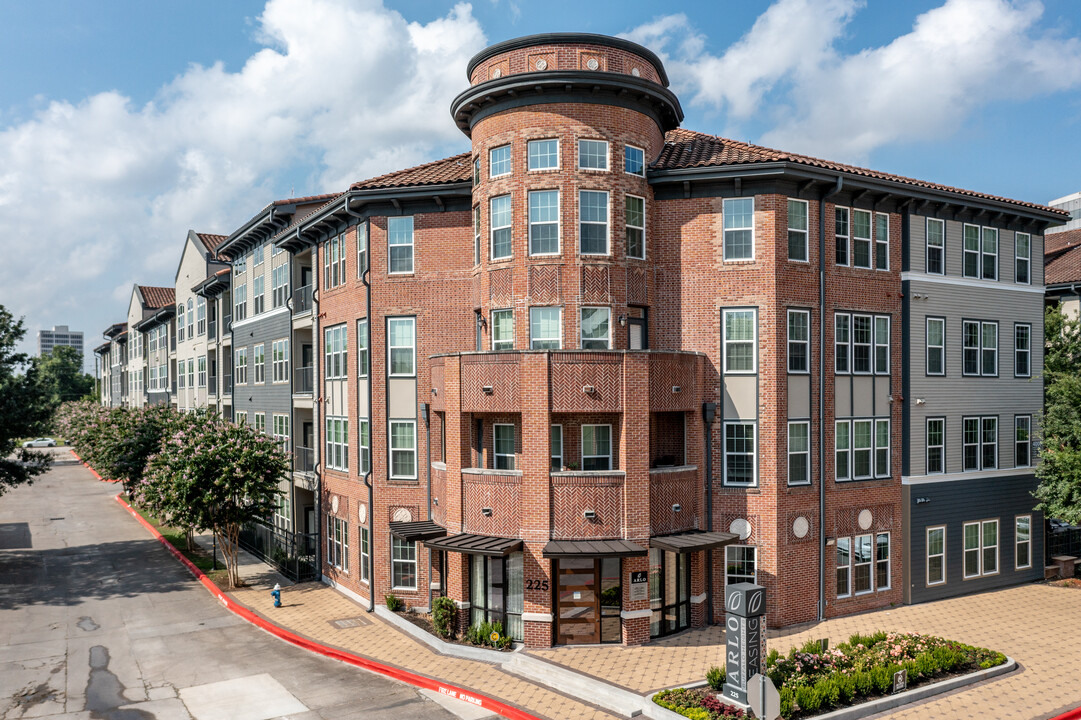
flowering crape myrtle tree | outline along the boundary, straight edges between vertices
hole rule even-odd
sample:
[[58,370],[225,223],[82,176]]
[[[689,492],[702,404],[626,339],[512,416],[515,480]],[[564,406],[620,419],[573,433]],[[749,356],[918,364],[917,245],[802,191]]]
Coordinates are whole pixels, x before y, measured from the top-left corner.
[[274,439],[247,426],[239,426],[212,415],[183,415],[162,442],[160,452],[150,459],[146,473],[136,492],[137,499],[164,521],[175,526],[214,533],[225,557],[230,588],[239,586],[238,555],[240,530],[245,523],[268,517],[279,503],[278,482],[289,473],[289,456]]
[[1044,369],[1045,406],[1040,425],[1042,440],[1036,473],[1040,483],[1034,495],[1041,501],[1037,506],[1047,517],[1061,519],[1073,525],[1081,525],[1081,325],[1078,321],[1066,319],[1057,307],[1048,309],[1045,318],[1045,335],[1047,342]]

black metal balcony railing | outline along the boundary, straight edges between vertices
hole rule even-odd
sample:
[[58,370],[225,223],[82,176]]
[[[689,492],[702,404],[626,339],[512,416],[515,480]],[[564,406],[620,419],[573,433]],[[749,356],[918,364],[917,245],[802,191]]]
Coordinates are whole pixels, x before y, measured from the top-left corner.
[[239,537],[240,546],[255,555],[295,582],[303,582],[317,579],[316,555],[319,539],[316,533],[307,534],[291,532],[263,522],[251,522],[242,527]]
[[223,316],[222,331],[223,335],[230,332],[231,328],[232,320],[232,314],[227,314]]
[[232,375],[230,374],[226,374],[221,377],[223,378],[222,389],[223,394],[226,393],[231,393],[233,388]]
[[296,446],[293,451],[294,463],[294,471],[299,472],[314,472],[315,462],[315,454],[314,449],[301,446]]
[[309,285],[296,289],[293,294],[293,310],[294,314],[301,314],[311,310],[313,303],[313,285]]
[[295,379],[293,391],[295,393],[309,394],[313,392],[314,384],[314,368],[311,366],[296,368],[295,373]]

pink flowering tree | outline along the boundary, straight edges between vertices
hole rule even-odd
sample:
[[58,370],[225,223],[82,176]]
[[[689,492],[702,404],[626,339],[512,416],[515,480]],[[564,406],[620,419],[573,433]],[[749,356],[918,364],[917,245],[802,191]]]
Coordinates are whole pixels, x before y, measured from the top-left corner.
[[288,474],[290,467],[288,455],[274,439],[247,426],[239,426],[214,415],[183,415],[162,442],[160,452],[151,458],[145,476],[136,491],[137,499],[168,524],[198,532],[213,531],[225,557],[230,588],[241,585],[238,567],[239,535],[243,524],[270,516],[280,500],[279,480]]

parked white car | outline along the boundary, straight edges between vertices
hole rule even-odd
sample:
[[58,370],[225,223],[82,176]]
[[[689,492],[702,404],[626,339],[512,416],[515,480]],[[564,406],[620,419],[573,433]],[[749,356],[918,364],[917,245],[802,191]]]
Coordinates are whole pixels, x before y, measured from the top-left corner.
[[38,438],[36,439],[23,442],[22,447],[26,448],[35,447],[56,447],[56,441],[51,438]]

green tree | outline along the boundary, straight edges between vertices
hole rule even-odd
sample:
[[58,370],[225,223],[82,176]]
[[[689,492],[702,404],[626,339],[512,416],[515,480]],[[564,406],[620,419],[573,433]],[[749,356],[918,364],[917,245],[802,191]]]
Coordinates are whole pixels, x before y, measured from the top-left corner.
[[103,415],[95,415],[96,422],[92,425],[94,436],[94,448],[91,454],[91,463],[100,474],[110,479],[122,481],[126,492],[130,495],[142,480],[149,458],[159,452],[163,436],[170,428],[176,426],[182,416],[176,410],[163,405],[138,408],[113,408]]
[[50,401],[55,407],[64,402],[80,400],[91,396],[94,391],[94,378],[90,375],[82,372],[83,357],[75,348],[68,346],[57,346],[49,353],[42,357],[39,363],[41,381],[49,395]]
[[35,436],[45,431],[51,412],[35,363],[24,354],[15,352],[16,345],[26,334],[21,318],[17,321],[5,307],[0,304],[0,495],[18,485],[32,482],[35,477],[47,471],[51,461],[50,454],[21,448],[18,441],[22,438]]
[[162,442],[160,453],[150,459],[145,477],[136,490],[136,498],[164,521],[174,526],[196,531],[213,531],[226,561],[230,587],[237,587],[240,583],[238,560],[240,530],[245,523],[269,517],[280,501],[279,481],[289,473],[288,456],[275,439],[246,426],[240,426],[213,415],[182,415]]
[[1034,495],[1041,501],[1037,506],[1046,516],[1061,519],[1073,525],[1081,525],[1081,323],[1065,318],[1057,307],[1047,309],[1045,319],[1046,351],[1044,369],[1045,406],[1040,422],[1042,442],[1040,448],[1040,461],[1036,473],[1040,483]]

